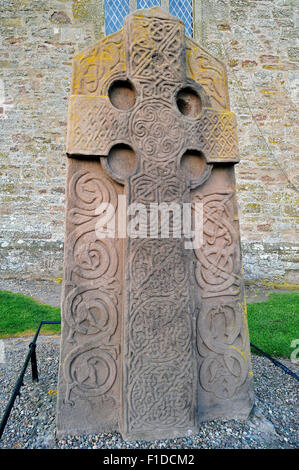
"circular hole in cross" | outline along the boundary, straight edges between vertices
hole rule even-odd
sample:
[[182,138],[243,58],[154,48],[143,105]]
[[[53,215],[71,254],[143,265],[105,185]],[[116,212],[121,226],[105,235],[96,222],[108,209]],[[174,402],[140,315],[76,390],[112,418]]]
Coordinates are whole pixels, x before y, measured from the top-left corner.
[[137,164],[136,154],[128,145],[124,144],[118,144],[112,147],[107,158],[107,162],[110,169],[112,173],[122,178],[125,178],[133,174],[136,168]]
[[181,157],[181,168],[184,174],[191,180],[195,180],[201,177],[207,168],[206,160],[202,152],[194,150],[189,150]]
[[189,87],[187,87],[180,90],[177,95],[176,100],[177,106],[180,111],[183,115],[188,116],[194,118],[198,116],[201,110],[201,101],[199,96],[196,91]]
[[125,110],[132,108],[135,103],[136,99],[136,92],[132,84],[127,80],[117,80],[112,83],[109,89],[108,95],[112,104],[118,109]]

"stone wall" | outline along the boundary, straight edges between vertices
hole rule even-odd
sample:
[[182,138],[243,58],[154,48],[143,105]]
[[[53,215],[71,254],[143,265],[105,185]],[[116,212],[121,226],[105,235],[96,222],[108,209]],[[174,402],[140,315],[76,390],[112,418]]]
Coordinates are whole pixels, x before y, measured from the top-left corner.
[[[0,178],[1,223],[0,246],[1,261],[0,272],[5,277],[22,277],[57,278],[61,277],[63,258],[65,157],[66,116],[71,74],[72,56],[81,49],[92,44],[104,35],[104,17],[103,0],[0,0],[1,55],[0,60],[0,117],[1,121]],[[229,78],[231,108],[237,114],[241,160],[237,172],[245,276],[247,280],[272,285],[279,283],[286,287],[299,283],[298,252],[296,248],[296,210],[298,206],[295,151],[296,125],[296,81],[299,49],[296,45],[295,0],[254,1],[238,0],[195,0],[195,40],[226,64]]]
[[274,283],[299,284],[298,257],[298,236],[296,246],[296,222],[298,228],[298,183],[299,179],[298,164],[298,124],[298,96],[295,91],[299,76],[298,71],[299,49],[296,39],[299,31],[295,24],[299,12],[295,10],[296,0],[271,0],[265,1],[229,0],[201,0],[197,5],[197,27],[195,32],[196,40],[225,63],[228,71],[231,108],[236,113],[238,120],[238,131],[241,162],[237,167],[238,198],[240,207],[241,235],[243,243],[243,257],[246,279],[253,281],[258,280],[270,285]]

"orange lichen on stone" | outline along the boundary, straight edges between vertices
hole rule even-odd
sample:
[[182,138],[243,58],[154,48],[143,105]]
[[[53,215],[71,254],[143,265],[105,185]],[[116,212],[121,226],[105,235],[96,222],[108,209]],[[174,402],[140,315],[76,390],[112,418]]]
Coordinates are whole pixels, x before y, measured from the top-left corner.
[[202,48],[191,39],[186,37],[186,65],[187,69],[186,71],[187,77],[189,77],[201,84],[201,85],[210,97],[212,106],[216,109],[229,109],[229,105],[227,81],[225,66],[217,59]]
[[76,55],[74,59],[72,85],[71,93],[74,95],[108,95],[109,84],[113,79],[113,77],[123,72],[125,77],[126,64],[125,59],[125,48],[123,38],[123,29],[103,39],[94,46],[93,46]]

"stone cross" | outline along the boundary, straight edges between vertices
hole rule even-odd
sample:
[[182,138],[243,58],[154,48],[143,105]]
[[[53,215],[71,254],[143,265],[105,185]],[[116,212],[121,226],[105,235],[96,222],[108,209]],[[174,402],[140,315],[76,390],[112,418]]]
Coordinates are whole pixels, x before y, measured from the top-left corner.
[[[234,174],[234,165],[238,160],[235,116],[229,110],[226,75],[223,65],[184,35],[184,23],[159,8],[134,12],[126,18],[124,28],[76,56],[69,109],[67,147],[68,158],[65,264],[62,315],[63,322],[57,418],[57,435],[119,430],[126,439],[156,439],[183,436],[196,431],[200,421],[217,418],[247,417],[253,404],[252,377],[242,276]],[[97,235],[97,225],[103,214],[98,211],[102,203],[110,203],[118,216],[122,210],[119,195],[124,197],[128,206],[145,207],[147,219],[152,207],[165,204],[181,208],[186,204],[200,202],[203,208],[203,244],[191,250],[186,249],[184,237],[163,237],[163,221],[158,222],[155,233],[144,233],[143,237],[102,238]],[[127,215],[128,226],[133,220]]]

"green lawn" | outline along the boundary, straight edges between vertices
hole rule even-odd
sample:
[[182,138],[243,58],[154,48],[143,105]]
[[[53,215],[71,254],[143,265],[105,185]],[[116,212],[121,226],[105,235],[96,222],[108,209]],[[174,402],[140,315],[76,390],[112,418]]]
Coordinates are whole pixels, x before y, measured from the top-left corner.
[[[251,342],[264,351],[274,356],[289,357],[292,351],[290,345],[293,340],[299,338],[299,293],[289,292],[291,293],[276,293],[270,294],[267,302],[250,303],[247,305],[248,309],[248,322]],[[26,296],[5,291],[0,291],[0,338],[25,335],[33,335],[41,321],[46,320],[51,321],[60,320],[60,309],[39,303]],[[60,325],[45,325],[42,329],[42,333],[60,333]]]
[[[247,304],[248,314],[248,323],[251,343],[273,356],[288,357],[289,359],[293,350],[290,346],[292,341],[299,338],[299,293],[290,292],[286,293],[270,293],[268,301],[264,302],[251,303]],[[254,349],[252,352],[255,353]]]
[[[13,336],[30,335],[35,333],[41,321],[55,321],[60,320],[60,309],[45,304],[41,304],[29,297],[21,294],[17,294],[6,291],[0,291],[0,338],[4,338]],[[42,328],[41,333],[60,333],[60,325],[44,325]]]

